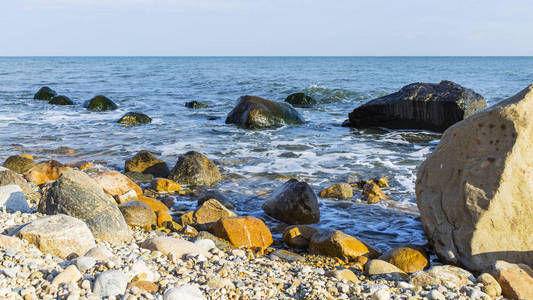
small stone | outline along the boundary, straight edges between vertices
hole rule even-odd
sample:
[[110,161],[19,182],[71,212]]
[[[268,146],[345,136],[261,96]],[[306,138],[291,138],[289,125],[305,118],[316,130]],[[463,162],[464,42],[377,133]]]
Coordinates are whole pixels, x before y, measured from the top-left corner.
[[69,97],[61,95],[60,95],[53,97],[49,102],[49,104],[58,105],[74,105],[74,103]]
[[57,92],[47,86],[43,86],[35,94],[33,99],[38,100],[50,100],[55,96],[57,95]]
[[322,230],[314,234],[311,238],[309,249],[311,253],[325,255],[335,257],[350,259],[354,259],[363,255],[370,255],[375,256],[375,254],[372,255],[372,250],[370,249],[363,243],[354,237],[337,230]]
[[61,174],[70,170],[70,168],[64,166],[60,162],[53,160],[42,162],[35,165],[27,171],[25,173],[25,178],[30,181],[36,184],[36,185],[40,185],[50,181],[54,181],[58,179]]
[[293,252],[286,250],[281,249],[277,249],[274,253],[270,254],[284,260],[291,261],[305,261],[305,258],[302,256]]
[[121,195],[117,196],[114,197],[118,204],[122,204],[131,201],[136,201],[138,200],[138,196],[135,190],[129,190],[129,191]]
[[483,284],[483,286],[482,291],[486,293],[488,295],[493,298],[495,298],[501,295],[502,291],[501,287],[494,277],[488,273],[482,273],[477,279],[477,281]]
[[84,107],[92,111],[101,111],[116,110],[118,107],[115,103],[105,96],[101,95],[99,95],[94,97],[88,101],[84,103]]
[[197,101],[190,101],[185,103],[185,107],[193,109],[197,109],[208,108],[208,105],[202,103]]
[[30,213],[31,211],[25,196],[20,186],[16,185],[7,185],[3,186],[0,186],[0,208],[4,208],[11,212],[19,211],[23,213]]
[[151,188],[159,192],[177,192],[181,190],[181,186],[176,182],[168,179],[162,178],[154,178],[151,183]]
[[284,231],[283,236],[283,240],[288,247],[305,250],[309,247],[309,245],[312,235],[319,231],[317,229],[308,225],[295,225],[287,227]]
[[216,165],[205,155],[195,151],[191,151],[180,156],[176,164],[171,172],[170,179],[171,179],[181,184],[194,185],[200,185],[211,186],[217,184],[222,178]]
[[157,214],[157,225],[160,226],[164,226],[162,225],[166,222],[172,222],[173,220],[171,216],[165,211],[158,211]]
[[34,166],[35,164],[34,160],[29,158],[20,156],[18,155],[13,155],[15,156],[11,156],[6,159],[3,164],[6,168],[11,170],[19,174],[23,174]]
[[400,247],[389,250],[379,257],[380,260],[386,261],[396,266],[403,271],[407,273],[412,273],[424,270],[429,264],[429,258],[427,254],[422,247],[418,246],[403,246],[405,247]]
[[94,257],[86,256],[80,256],[82,257],[78,257],[75,261],[75,263],[80,272],[84,273],[85,272],[91,268],[96,264],[96,260]]
[[513,264],[503,261],[496,261],[493,267],[492,274],[501,287],[503,296],[513,299],[533,299],[533,270],[528,266],[524,264]]
[[145,291],[149,293],[156,293],[159,289],[159,285],[156,283],[150,281],[142,280],[143,281],[138,281],[132,282],[128,285],[128,289],[130,289],[133,291],[134,287],[135,288],[139,289],[139,295],[141,291],[141,290]]
[[24,247],[24,242],[20,239],[19,238],[0,234],[0,247],[17,251],[23,249]]
[[209,239],[199,239],[195,241],[194,244],[203,249],[207,251],[209,251],[214,248],[216,248],[215,242]]
[[219,220],[209,230],[216,236],[229,241],[234,247],[262,247],[262,248],[270,246],[273,242],[271,233],[267,226],[260,220],[254,217],[248,216],[244,216],[240,217],[225,217]]
[[372,294],[372,300],[388,300],[392,297],[390,297],[390,292],[384,289],[380,289],[376,291]]
[[335,270],[326,272],[325,276],[334,278],[339,281],[345,280],[350,282],[358,282],[359,280],[355,274],[351,271],[347,269],[342,269],[344,270]]
[[146,150],[143,150],[138,152],[135,156],[125,162],[125,173],[135,172],[152,175],[155,177],[165,178],[169,176],[170,172],[167,163],[162,160],[157,158],[150,152]]
[[82,275],[78,269],[75,265],[71,265],[64,269],[65,270],[60,273],[53,279],[52,284],[58,286],[64,283],[72,282],[76,282],[82,279]]
[[233,281],[229,280],[231,279],[219,277],[221,276],[210,274],[207,278],[207,284],[210,288],[217,289],[227,288],[229,289],[234,287]]
[[126,290],[128,282],[126,277],[123,272],[117,270],[103,271],[95,280],[93,288],[93,292],[96,296],[101,297],[115,297],[124,294]]
[[387,274],[392,276],[397,279],[407,279],[409,276],[397,267],[385,261],[377,259],[373,259],[368,262],[365,267],[365,274],[370,276],[373,275],[383,275]]
[[198,288],[197,286],[191,285],[185,285],[176,288],[172,288],[166,291],[163,296],[163,300],[186,300],[184,299],[191,300],[206,300],[202,293]]
[[114,255],[108,249],[100,247],[94,247],[85,253],[85,257],[90,257],[95,259],[96,261],[101,263],[105,263],[109,261],[114,261],[116,262],[120,259]]
[[353,197],[353,190],[351,186],[347,183],[339,183],[341,184],[336,184],[329,187],[323,190],[319,193],[319,196],[323,198],[347,199]]
[[388,198],[382,191],[378,185],[374,183],[368,183],[363,186],[362,197],[362,199],[368,203],[369,204],[374,204],[379,202],[382,200],[387,200]]
[[134,182],[126,176],[116,171],[108,170],[104,171],[90,176],[103,188],[104,192],[114,197],[122,195],[131,190],[134,190],[137,194],[139,196],[143,194],[142,189]]
[[143,124],[151,123],[152,119],[145,114],[137,112],[129,112],[124,115],[117,121],[118,123],[133,126]]
[[445,300],[446,298],[442,293],[437,290],[431,290],[427,296],[429,300]]

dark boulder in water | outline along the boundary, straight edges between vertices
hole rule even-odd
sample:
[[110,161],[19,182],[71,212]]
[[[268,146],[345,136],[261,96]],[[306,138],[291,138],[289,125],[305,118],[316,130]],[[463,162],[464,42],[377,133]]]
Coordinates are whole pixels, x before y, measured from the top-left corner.
[[276,102],[253,96],[241,96],[237,105],[228,115],[226,119],[226,124],[236,124],[244,128],[251,129],[257,129],[282,126],[287,124],[294,125],[305,123],[303,117],[290,105],[286,103]]
[[397,129],[423,129],[442,132],[455,123],[462,120],[475,113],[486,108],[486,102],[482,96],[471,90],[449,81],[442,81],[438,84],[424,83],[415,83],[405,86],[397,92],[370,101],[362,105],[349,114],[349,126],[358,128],[375,127],[381,127]]
[[88,110],[97,111],[101,111],[116,110],[118,107],[115,103],[105,96],[99,95],[94,97],[91,100],[87,101],[84,105]]
[[74,105],[74,103],[69,97],[61,95],[60,95],[52,98],[49,102],[49,104],[58,105]]
[[208,158],[204,154],[194,151],[190,151],[180,156],[175,166],[171,171],[169,178],[181,184],[203,186],[201,185],[210,186],[217,184],[222,178],[216,165]]
[[43,86],[43,87],[39,89],[37,93],[34,95],[34,99],[39,100],[50,100],[57,95],[56,91],[55,91],[48,87],[47,86]]
[[285,100],[285,102],[287,102],[296,107],[309,107],[313,105],[317,104],[317,101],[311,97],[303,93],[296,93],[289,95]]
[[125,162],[125,172],[136,172],[153,175],[155,177],[167,178],[170,174],[169,168],[166,162],[162,160],[157,158],[150,152],[146,150],[142,150],[133,157]]
[[197,101],[189,101],[191,102],[186,102],[185,105],[187,108],[196,109],[208,108],[208,105],[205,104]]
[[124,115],[118,120],[118,123],[122,124],[131,125],[136,125],[149,123],[153,120],[152,119],[146,115],[142,113],[134,112],[129,112]]

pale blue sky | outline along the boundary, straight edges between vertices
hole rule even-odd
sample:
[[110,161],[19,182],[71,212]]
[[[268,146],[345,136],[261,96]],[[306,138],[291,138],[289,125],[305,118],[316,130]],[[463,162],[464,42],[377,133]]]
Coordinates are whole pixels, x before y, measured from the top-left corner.
[[333,0],[327,1],[277,0],[0,0],[0,55],[533,55],[533,0],[453,0],[443,1],[421,0],[385,1]]

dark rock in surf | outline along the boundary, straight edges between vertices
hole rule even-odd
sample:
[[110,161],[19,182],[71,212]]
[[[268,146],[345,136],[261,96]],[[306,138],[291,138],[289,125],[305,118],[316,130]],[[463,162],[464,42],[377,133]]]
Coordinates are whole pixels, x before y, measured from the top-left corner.
[[[150,152],[146,150],[142,150],[133,157],[125,162],[125,172],[136,172],[153,175],[155,177],[167,178],[170,174],[169,168],[166,162],[162,160],[157,158]],[[149,181],[151,182],[151,178]]]
[[309,107],[314,105],[317,104],[317,101],[311,97],[303,93],[296,93],[289,95],[285,100],[285,102],[287,102],[296,107]]
[[95,111],[101,111],[116,110],[118,107],[115,103],[105,96],[99,95],[94,97],[91,100],[87,101],[84,105],[88,110]]
[[486,107],[485,98],[471,90],[449,81],[442,81],[438,84],[424,83],[415,83],[405,86],[398,92],[372,100],[362,105],[349,114],[350,126],[359,128],[374,127],[381,127],[397,129],[423,129],[442,132],[455,123],[462,120]]
[[241,96],[236,106],[228,115],[226,119],[226,124],[236,124],[244,128],[251,129],[257,129],[282,126],[287,124],[290,125],[295,125],[304,123],[303,117],[290,105],[286,103],[276,102],[253,96]]
[[299,181],[295,179],[290,179],[274,192],[270,198],[262,204],[262,208],[265,213],[288,224],[307,224],[318,223],[320,219],[320,214],[317,196],[312,189],[307,183]]
[[120,118],[117,122],[121,124],[129,125],[133,126],[143,124],[151,123],[152,119],[146,115],[142,113],[134,112],[128,112]]
[[34,99],[37,100],[50,100],[57,95],[57,92],[46,86],[43,86],[43,87],[39,89],[37,93],[34,95]]
[[195,151],[191,151],[180,156],[175,166],[171,171],[169,178],[181,184],[203,186],[201,185],[210,186],[217,184],[222,178],[216,165],[205,155]]
[[196,101],[185,102],[185,107],[193,109],[197,109],[208,108],[208,104],[207,106],[206,104]]
[[17,155],[15,155],[7,158],[3,165],[8,169],[9,169],[17,173],[22,174],[24,173],[30,169],[36,164],[33,159],[31,159]]
[[49,102],[49,104],[58,105],[74,105],[74,103],[69,97],[61,95],[60,95],[52,98]]

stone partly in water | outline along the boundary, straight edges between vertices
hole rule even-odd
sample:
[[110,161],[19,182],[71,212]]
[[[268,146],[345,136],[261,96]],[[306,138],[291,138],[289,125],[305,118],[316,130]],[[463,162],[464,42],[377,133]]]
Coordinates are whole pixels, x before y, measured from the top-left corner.
[[36,184],[36,185],[40,185],[50,181],[54,181],[58,179],[61,174],[65,172],[70,171],[71,169],[63,166],[60,162],[53,160],[42,162],[35,165],[24,174],[27,180],[32,182]]
[[37,100],[50,100],[57,95],[57,92],[46,86],[44,86],[40,88],[34,96],[34,99]]
[[483,97],[471,90],[449,81],[442,81],[438,84],[424,83],[415,83],[405,86],[398,92],[372,100],[362,105],[349,114],[350,126],[361,128],[368,127],[380,127],[404,129],[424,129],[442,132],[452,125],[485,108],[486,103]]
[[388,198],[381,189],[376,183],[368,183],[363,186],[362,197],[363,201],[365,201],[369,204],[374,204],[379,202],[383,200],[389,199]]
[[49,104],[58,105],[74,105],[74,103],[69,97],[61,95],[60,95],[52,98],[49,102]]
[[226,217],[221,219],[212,226],[210,230],[215,236],[226,240],[236,247],[259,247],[264,248],[270,246],[273,242],[271,233],[267,226],[259,219],[249,216],[244,216],[240,217]]
[[138,184],[144,184],[151,183],[151,182],[154,178],[155,177],[151,174],[147,174],[138,172],[126,172],[125,175],[133,181],[137,183]]
[[533,158],[530,154],[533,131],[533,122],[528,122],[533,106],[533,84],[514,96],[496,105],[470,117],[446,130],[439,144],[433,152],[419,168],[416,184],[416,197],[422,223],[428,239],[441,260],[448,263],[462,265],[471,270],[481,272],[486,270],[498,260],[533,265],[533,227],[531,223],[533,216]]
[[150,187],[154,190],[158,192],[177,192],[181,190],[181,186],[176,182],[168,179],[162,178],[154,178],[151,183]]
[[39,212],[47,214],[54,214],[63,213],[83,220],[88,226],[95,237],[114,243],[129,242],[132,238],[131,232],[116,204],[115,200],[104,192],[97,182],[86,174],[80,171],[70,171],[62,174],[60,178],[48,189],[39,204]]
[[156,177],[167,178],[170,174],[169,168],[167,163],[162,160],[157,158],[150,152],[146,150],[143,150],[138,152],[135,156],[125,162],[125,172],[137,172],[146,174],[150,174]]
[[285,100],[285,102],[287,102],[296,107],[310,107],[318,103],[317,102],[317,101],[311,97],[303,93],[296,93],[289,95]]
[[34,166],[35,164],[34,160],[29,158],[23,157],[18,155],[14,155],[7,158],[3,165],[7,168],[17,173],[22,174],[23,174]]
[[215,199],[229,209],[234,209],[234,205],[233,201],[220,191],[211,189],[207,189],[202,191],[197,201],[198,202],[198,206],[202,205],[205,201],[212,199]]
[[425,251],[421,246],[405,246],[403,247],[394,248],[384,253],[379,259],[385,261],[394,265],[400,269],[404,272],[408,273],[412,273],[423,270],[429,266],[429,257]]
[[26,198],[21,188],[17,185],[5,185],[0,187],[0,209],[5,209],[10,212],[14,212],[18,211],[24,213],[30,213],[31,211]]
[[353,197],[353,190],[350,184],[346,183],[339,183],[341,184],[336,184],[329,187],[323,190],[319,193],[319,196],[323,198],[347,199]]
[[309,246],[310,241],[312,236],[319,230],[309,225],[294,225],[286,228],[283,234],[283,240],[288,247],[299,249],[306,250]]
[[354,237],[337,230],[323,230],[315,233],[311,238],[309,246],[310,253],[325,255],[334,257],[338,257],[345,260],[353,260],[360,256],[370,256],[371,258],[377,256],[376,254],[363,243]]
[[193,109],[197,109],[208,108],[208,105],[202,103],[197,101],[190,101],[185,103],[185,107]]
[[89,110],[94,111],[103,111],[116,110],[118,107],[115,103],[108,98],[104,96],[100,95],[94,97],[85,103],[84,106],[85,107]]
[[141,227],[155,225],[156,223],[156,215],[152,208],[143,202],[139,201],[129,201],[118,206],[127,224],[131,226],[139,226]]
[[522,264],[513,264],[502,261],[497,261],[492,268],[491,272],[501,287],[504,296],[510,299],[533,299],[533,270],[528,265]]
[[137,125],[151,123],[152,119],[145,114],[137,112],[128,112],[120,118],[117,122],[121,124],[130,125],[135,126],[133,125]]
[[17,232],[17,236],[28,241],[30,243],[35,245],[43,253],[49,253],[64,258],[68,257],[72,255],[81,256],[85,254],[88,250],[95,246],[95,241],[92,233],[84,222],[76,218],[61,214],[57,215],[41,217],[25,225]]
[[307,183],[299,181],[295,179],[290,179],[275,191],[269,199],[263,203],[262,208],[264,212],[271,216],[288,224],[307,224],[318,223],[320,219],[320,214],[317,197],[312,189]]
[[236,214],[228,209],[218,201],[214,199],[210,199],[204,203],[194,211],[190,213],[190,217],[185,220],[182,215],[182,226],[190,225],[193,226],[199,230],[202,231],[208,230],[213,224],[222,218],[236,216]]
[[253,129],[257,129],[273,127],[277,127],[285,125],[296,125],[305,123],[303,117],[290,105],[286,103],[275,102],[258,97],[252,96],[240,96],[237,106],[227,115],[226,124],[236,124],[244,128]]
[[181,184],[211,186],[217,184],[222,178],[216,165],[203,154],[195,151],[191,151],[180,156],[176,164],[171,172],[170,179],[171,179]]
[[139,196],[143,194],[142,189],[134,182],[126,176],[116,171],[110,170],[106,170],[99,173],[91,175],[91,176],[99,185],[104,191],[106,193],[114,197],[122,195],[130,190],[134,190]]

